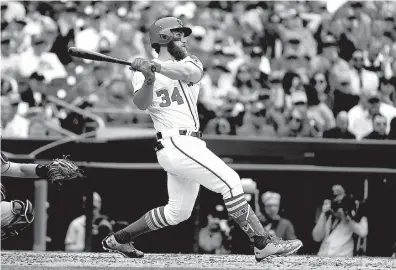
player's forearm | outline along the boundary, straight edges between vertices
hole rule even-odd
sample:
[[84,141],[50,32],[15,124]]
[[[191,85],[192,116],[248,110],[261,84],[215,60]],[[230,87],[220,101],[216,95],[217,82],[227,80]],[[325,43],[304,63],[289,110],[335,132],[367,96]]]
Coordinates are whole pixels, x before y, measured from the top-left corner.
[[41,178],[45,178],[47,177],[48,169],[46,166],[35,164],[27,164],[10,162],[10,166],[8,170],[1,174],[4,176],[19,178],[34,179]]
[[317,223],[314,228],[312,234],[314,241],[318,242],[322,241],[325,235],[325,229],[326,217],[324,213],[321,213],[321,214],[317,222]]
[[[195,83],[199,82],[202,76],[202,71],[199,67],[194,65],[194,64],[189,62],[179,63],[175,62],[177,63],[161,63],[160,66],[159,73],[173,80],[181,80]],[[159,65],[158,63],[157,66]]]
[[145,80],[141,89],[140,89],[134,94],[133,101],[137,107],[141,110],[145,110],[151,105],[153,98],[153,89],[154,81],[151,81]]

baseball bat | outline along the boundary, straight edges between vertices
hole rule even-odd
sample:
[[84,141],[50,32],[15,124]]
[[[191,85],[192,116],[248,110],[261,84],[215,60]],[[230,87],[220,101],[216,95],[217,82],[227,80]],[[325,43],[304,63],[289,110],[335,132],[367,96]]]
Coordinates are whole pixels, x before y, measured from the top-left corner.
[[[115,63],[124,65],[131,66],[131,62],[121,59],[107,55],[93,51],[86,50],[74,47],[70,47],[67,52],[72,56],[80,58],[92,60],[97,61],[107,62],[111,63]],[[154,66],[151,68],[152,72],[155,72],[155,68]]]

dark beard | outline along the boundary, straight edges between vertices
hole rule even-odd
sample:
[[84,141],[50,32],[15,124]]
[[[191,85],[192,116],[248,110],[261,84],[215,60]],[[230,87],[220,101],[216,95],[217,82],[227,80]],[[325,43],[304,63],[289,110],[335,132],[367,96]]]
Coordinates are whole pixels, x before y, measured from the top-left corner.
[[176,45],[176,44],[172,41],[167,44],[167,49],[168,51],[171,55],[173,57],[178,61],[179,61],[187,57],[187,53],[181,48]]

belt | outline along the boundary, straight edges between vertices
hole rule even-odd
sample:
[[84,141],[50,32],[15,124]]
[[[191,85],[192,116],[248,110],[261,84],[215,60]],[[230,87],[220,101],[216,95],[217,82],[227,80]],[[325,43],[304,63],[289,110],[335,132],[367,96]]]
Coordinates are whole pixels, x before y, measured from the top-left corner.
[[[200,138],[202,137],[202,132],[199,131],[195,132],[188,132],[185,130],[179,130],[179,133],[180,135],[189,136]],[[165,147],[164,146],[161,141],[157,141],[153,146],[153,147],[155,151],[156,152],[161,150]],[[156,135],[157,139],[159,140],[163,138],[163,135],[159,131]]]
[[[192,137],[201,138],[202,136],[202,132],[199,131],[195,132],[189,132],[186,130],[179,130],[179,135],[192,136]],[[157,139],[159,140],[163,138],[164,138],[164,137],[161,132],[158,132],[156,135]]]

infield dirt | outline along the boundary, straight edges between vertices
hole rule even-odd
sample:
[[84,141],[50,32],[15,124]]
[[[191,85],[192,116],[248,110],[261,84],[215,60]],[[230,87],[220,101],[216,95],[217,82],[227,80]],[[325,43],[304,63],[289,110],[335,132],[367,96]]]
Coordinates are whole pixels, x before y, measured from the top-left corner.
[[10,251],[1,251],[1,263],[2,269],[106,269],[187,269],[191,270],[200,269],[295,269],[390,269],[396,269],[396,260],[391,258],[377,258],[365,257],[343,258],[326,258],[311,256],[274,257],[260,262],[256,262],[253,256],[237,255],[207,255],[185,254],[145,254],[145,257],[140,259],[131,259],[125,258],[118,254],[110,253],[76,253],[54,252]]

